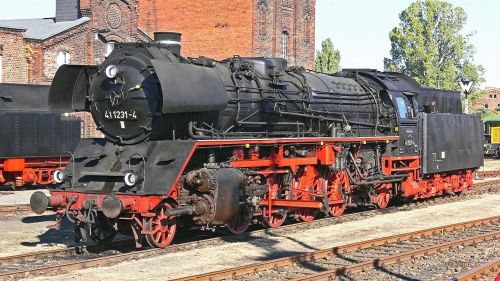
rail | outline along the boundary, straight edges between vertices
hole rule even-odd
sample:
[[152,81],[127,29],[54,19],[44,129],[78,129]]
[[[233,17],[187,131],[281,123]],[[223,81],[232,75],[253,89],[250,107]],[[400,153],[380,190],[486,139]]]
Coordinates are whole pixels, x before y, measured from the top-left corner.
[[[500,238],[500,216],[493,217],[428,229],[385,237],[341,246],[263,262],[182,278],[175,280],[188,280],[195,281],[208,280],[212,281],[226,279],[244,279],[248,278],[269,279],[280,275],[289,279],[291,274],[297,275],[293,280],[331,280],[330,277],[381,266],[428,254],[460,245],[467,245],[478,242]],[[342,265],[348,258],[343,259],[337,257],[356,252],[358,257],[370,256],[362,250],[390,248],[391,245],[400,244],[412,240],[450,234],[453,240],[445,240],[434,245],[418,247],[405,250],[398,254],[379,255],[374,258],[363,259],[348,265]],[[456,240],[454,234],[461,230],[471,229],[480,226],[495,226],[481,231],[480,234],[468,235],[463,235]],[[322,272],[311,272],[313,268],[318,269]],[[331,266],[332,269],[322,270]]]

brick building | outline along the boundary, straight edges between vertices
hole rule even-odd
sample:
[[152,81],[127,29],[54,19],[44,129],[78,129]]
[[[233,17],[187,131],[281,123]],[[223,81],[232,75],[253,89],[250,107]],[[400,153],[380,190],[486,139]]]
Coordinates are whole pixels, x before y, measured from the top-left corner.
[[485,93],[473,106],[473,110],[474,112],[485,111],[486,113],[490,113],[498,111],[500,111],[500,88],[486,87],[485,92]]
[[203,1],[191,0],[140,0],[139,11],[139,22],[141,29],[150,34],[156,30],[174,31],[182,33],[182,55],[195,57],[202,55],[218,59],[223,59],[234,55],[284,57],[289,61],[289,65],[301,65],[310,69],[314,68],[315,10],[315,0],[207,0]]
[[[144,40],[150,40],[148,36],[138,28],[138,1],[88,0],[56,0],[56,14],[54,18],[25,19],[17,20],[0,20],[0,82],[17,83],[49,84],[59,66],[66,63],[77,64],[96,64],[102,61],[106,52],[114,42]],[[84,121],[82,135],[86,137],[98,137],[103,136],[96,130],[90,114],[84,113],[74,113]]]
[[56,0],[56,14],[54,18],[25,19],[17,20],[0,20],[0,47],[2,59],[2,82],[21,83],[49,84],[59,65],[66,63],[77,64],[96,64],[103,60],[107,45],[114,42],[144,40],[149,40],[149,37],[138,28],[138,10],[137,1],[87,0]]
[[[182,56],[204,56],[221,59],[235,55],[246,56],[274,56],[287,58],[290,65],[302,65],[312,69],[314,65],[315,0],[115,0],[56,0],[56,15],[52,18],[0,20],[0,82],[19,83],[49,84],[59,66],[63,64],[99,64],[105,57],[106,53],[112,50],[114,42],[133,41],[149,41],[155,31],[173,31],[182,33]],[[85,123],[83,135],[87,137],[100,136],[89,114],[80,114]]]

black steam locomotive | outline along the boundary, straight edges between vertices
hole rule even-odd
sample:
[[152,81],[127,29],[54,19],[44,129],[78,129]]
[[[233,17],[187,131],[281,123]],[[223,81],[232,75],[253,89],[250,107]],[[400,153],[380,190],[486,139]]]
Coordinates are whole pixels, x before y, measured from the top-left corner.
[[53,175],[55,171],[64,168],[70,157],[70,152],[74,150],[80,139],[80,120],[71,117],[49,112],[48,102],[49,86],[20,84],[0,83],[0,132],[2,136],[2,141],[0,145],[0,184],[18,188],[30,185],[48,185],[53,184]]
[[193,59],[180,56],[180,34],[157,33],[153,42],[119,43],[100,66],[67,65],[59,68],[52,85],[49,100],[53,111],[89,111],[106,139],[82,140],[76,150],[69,166],[57,173],[59,185],[52,189],[50,198],[38,192],[31,199],[32,209],[39,214],[50,208],[58,213],[58,222],[64,215],[76,224],[76,234],[81,241],[89,238],[102,243],[110,241],[118,231],[131,231],[140,247],[144,236],[152,247],[165,247],[173,240],[178,224],[211,229],[221,226],[234,233],[244,232],[251,223],[261,223],[267,227],[278,227],[288,218],[309,222],[320,214],[338,216],[349,206],[367,205],[385,208],[393,196],[414,199],[461,192],[472,187],[472,172],[483,164],[480,121],[478,116],[461,114],[460,93],[424,88],[405,75],[367,70],[346,70],[334,75],[318,73],[298,67],[288,67],[286,59],[233,57],[219,62],[203,57]]

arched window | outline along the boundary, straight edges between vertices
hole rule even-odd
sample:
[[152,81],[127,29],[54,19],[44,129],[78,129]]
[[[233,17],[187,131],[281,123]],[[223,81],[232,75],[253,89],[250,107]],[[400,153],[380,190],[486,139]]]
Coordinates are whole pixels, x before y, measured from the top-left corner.
[[283,31],[281,35],[281,44],[280,55],[281,57],[286,59],[287,57],[288,43],[288,39],[289,35],[287,31]]
[[59,67],[64,64],[69,64],[70,56],[68,52],[64,51],[59,51],[57,55],[57,57],[56,62],[58,67]]
[[115,47],[115,42],[108,42],[105,44],[105,48],[104,55],[105,57],[109,56],[114,49]]
[[260,35],[259,33],[260,37],[261,40],[265,40],[267,36],[267,12],[264,7],[261,11],[261,20]]

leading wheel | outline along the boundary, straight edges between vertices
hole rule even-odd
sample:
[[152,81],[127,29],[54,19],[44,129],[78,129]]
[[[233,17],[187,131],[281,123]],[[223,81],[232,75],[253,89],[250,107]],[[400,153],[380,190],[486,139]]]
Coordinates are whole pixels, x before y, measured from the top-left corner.
[[177,226],[176,219],[175,217],[169,217],[165,215],[165,209],[173,209],[169,204],[165,203],[163,207],[158,211],[156,216],[151,218],[147,220],[144,226],[144,229],[147,234],[145,236],[147,241],[151,247],[158,248],[164,248],[168,246],[172,241],[175,235]]
[[246,210],[245,208],[240,206],[238,213],[232,220],[225,224],[228,231],[232,234],[237,235],[244,233],[247,230],[251,223],[251,217],[250,220],[246,214]]
[[98,213],[94,218],[95,223],[91,224],[85,224],[85,229],[87,233],[92,240],[98,244],[105,244],[109,243],[113,240],[117,233],[117,231],[110,220],[101,213]]

